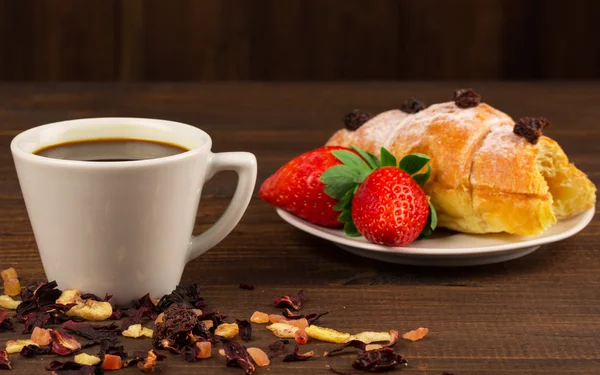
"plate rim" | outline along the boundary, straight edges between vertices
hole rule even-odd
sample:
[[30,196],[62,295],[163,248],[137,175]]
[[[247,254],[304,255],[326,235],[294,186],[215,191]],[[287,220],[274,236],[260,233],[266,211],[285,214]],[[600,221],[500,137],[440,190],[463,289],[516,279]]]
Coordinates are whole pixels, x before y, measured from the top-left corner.
[[[576,234],[585,228],[595,216],[595,206],[575,216],[572,218],[581,217],[576,225],[568,230],[548,236],[529,240],[505,244],[470,248],[440,248],[388,247],[371,243],[361,242],[348,238],[341,237],[332,234],[323,229],[300,218],[280,208],[276,207],[276,212],[284,221],[301,230],[310,234],[332,242],[352,247],[356,247],[365,250],[402,255],[441,256],[456,256],[488,254],[504,252],[521,249],[525,247],[539,246],[563,240]],[[331,230],[341,231],[341,229],[335,229],[327,228]]]

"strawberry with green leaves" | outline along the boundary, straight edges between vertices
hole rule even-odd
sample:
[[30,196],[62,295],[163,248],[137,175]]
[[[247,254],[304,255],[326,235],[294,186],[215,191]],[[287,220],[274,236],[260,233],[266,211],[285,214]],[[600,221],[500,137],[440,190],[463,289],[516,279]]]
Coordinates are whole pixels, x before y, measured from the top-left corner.
[[339,213],[333,209],[338,200],[324,193],[324,185],[320,178],[325,171],[334,166],[341,165],[341,161],[331,153],[341,151],[357,156],[351,149],[337,146],[325,146],[305,153],[293,159],[284,165],[264,182],[259,189],[259,194],[263,200],[317,225],[329,227],[342,227],[343,223],[338,220]]
[[[336,150],[331,153],[343,163],[332,167],[322,173],[321,180],[325,185],[324,191],[332,198],[339,202],[333,208],[341,213],[338,219],[344,223],[344,230],[347,235],[354,237],[362,235],[371,242],[388,246],[404,246],[419,238],[427,237],[437,226],[437,217],[434,209],[422,188],[430,176],[431,169],[428,156],[421,154],[413,154],[405,156],[398,165],[396,158],[384,148],[381,149],[381,161],[369,153],[354,147],[354,152],[347,150]],[[419,173],[426,166],[426,172]]]

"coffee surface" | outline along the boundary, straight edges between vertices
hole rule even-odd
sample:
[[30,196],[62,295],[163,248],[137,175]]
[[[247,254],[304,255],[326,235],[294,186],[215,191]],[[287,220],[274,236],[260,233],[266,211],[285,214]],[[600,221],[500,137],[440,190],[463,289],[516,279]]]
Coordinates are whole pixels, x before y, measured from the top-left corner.
[[147,140],[127,139],[102,139],[78,141],[57,144],[45,147],[34,152],[34,154],[57,159],[96,162],[132,161],[159,158],[175,155],[188,151],[188,149],[178,145]]

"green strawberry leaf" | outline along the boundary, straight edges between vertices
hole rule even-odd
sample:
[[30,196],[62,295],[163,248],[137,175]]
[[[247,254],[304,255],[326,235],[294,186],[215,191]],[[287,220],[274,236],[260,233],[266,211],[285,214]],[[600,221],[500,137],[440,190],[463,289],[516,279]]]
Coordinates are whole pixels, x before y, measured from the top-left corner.
[[383,147],[382,147],[380,151],[381,162],[381,166],[383,167],[388,166],[397,166],[397,160],[394,155],[391,154],[388,150]]
[[412,175],[416,173],[422,169],[430,160],[429,156],[422,154],[416,153],[414,154],[410,154],[403,157],[399,164],[399,168],[403,170],[409,174]]
[[320,179],[325,185],[324,190],[326,194],[335,199],[342,200],[349,189],[353,189],[356,184],[360,175],[360,172],[346,165],[337,165],[328,169],[321,175]]
[[342,213],[338,218],[338,221],[345,223],[350,222],[352,222],[351,210],[349,209],[344,209]]
[[380,162],[378,158],[374,155],[366,151],[354,146],[350,147],[355,151],[368,163],[370,167],[374,170],[380,167]]
[[346,222],[344,226],[344,233],[350,237],[360,237],[361,235],[357,228],[356,227],[353,222]]
[[431,167],[428,163],[427,167],[427,171],[423,173],[413,175],[412,178],[423,188],[425,184],[428,180],[430,176],[431,172]]
[[435,209],[433,205],[429,201],[429,213],[427,221],[425,226],[423,230],[417,239],[418,240],[423,239],[429,236],[433,233],[437,226],[437,214]]
[[354,193],[354,189],[350,188],[346,193],[342,199],[338,201],[338,202],[333,208],[333,210],[338,211],[343,211],[343,210],[351,207],[351,204]]
[[346,150],[336,150],[331,153],[345,165],[352,168],[357,170],[362,173],[370,173],[372,170],[368,164],[361,157],[350,151]]

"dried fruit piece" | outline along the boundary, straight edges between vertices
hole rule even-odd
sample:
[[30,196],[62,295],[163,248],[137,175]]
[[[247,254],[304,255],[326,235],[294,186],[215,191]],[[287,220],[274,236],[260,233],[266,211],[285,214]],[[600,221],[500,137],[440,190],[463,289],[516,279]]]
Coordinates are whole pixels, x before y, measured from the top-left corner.
[[466,108],[475,107],[479,105],[481,101],[481,96],[471,88],[466,88],[462,89],[459,89],[454,92],[453,99],[456,105],[461,108]]
[[373,117],[373,114],[363,110],[355,109],[343,116],[343,121],[344,125],[349,131],[354,131],[358,129],[365,123]]
[[418,329],[407,332],[402,335],[402,338],[407,339],[405,340],[415,341],[419,340],[425,337],[429,331],[428,328],[419,327]]
[[10,340],[6,342],[6,352],[10,354],[16,353],[20,353],[22,349],[26,346],[31,345],[38,346],[40,346],[31,340],[27,339],[19,339],[17,340]]
[[120,356],[116,355],[109,354],[105,354],[104,359],[102,363],[102,368],[105,370],[118,370],[122,368],[123,366],[122,358]]
[[528,142],[532,144],[537,144],[538,140],[543,134],[543,129],[550,125],[550,123],[547,119],[543,118],[523,117],[518,120],[515,124],[513,129],[513,133],[520,136],[524,137]]
[[305,345],[308,341],[308,336],[305,330],[303,329],[298,329],[295,333],[295,340],[298,344],[303,345]]
[[143,327],[141,333],[141,335],[146,337],[148,338],[152,338],[153,336],[153,330],[146,327]]
[[410,114],[418,113],[426,108],[426,105],[422,102],[414,98],[409,98],[411,99],[408,99],[401,105],[400,110],[403,112]]
[[218,326],[217,327],[214,332],[215,335],[227,338],[232,338],[239,334],[239,328],[237,324],[233,323],[223,323]]
[[227,355],[225,353],[225,350],[223,349],[219,349],[218,351],[219,355],[223,356]]
[[400,355],[394,352],[393,348],[383,348],[378,350],[366,351],[360,354],[352,364],[353,368],[364,371],[377,372],[391,369],[395,367],[399,364],[407,364],[407,361]]
[[288,323],[288,318],[287,320],[284,316],[276,314],[268,314],[269,322],[274,323]]
[[289,354],[284,357],[283,362],[288,362],[305,361],[309,359],[314,356],[314,351],[310,351],[303,354],[299,354],[299,347],[296,345],[294,352],[294,353]]
[[236,323],[238,327],[239,331],[240,338],[245,341],[247,341],[251,340],[252,331],[252,327],[250,322],[247,320],[240,320],[236,319]]
[[11,279],[4,281],[4,293],[9,296],[16,296],[20,295],[21,291],[21,286],[19,280],[15,278],[16,279]]
[[137,366],[141,371],[145,373],[154,372],[156,366],[156,362],[164,360],[166,357],[162,355],[157,354],[154,350],[149,350],[147,356],[140,362],[138,362]]
[[79,302],[80,301],[82,301],[81,295],[79,290],[77,289],[65,289],[61,294],[56,300],[55,302],[58,304],[66,305]]
[[266,353],[261,349],[256,347],[249,347],[251,348],[247,348],[247,351],[250,355],[256,364],[260,367],[268,366],[270,364],[270,360]]
[[351,335],[346,341],[358,340],[366,344],[369,344],[373,342],[390,341],[391,337],[390,332],[378,332],[364,331],[366,332],[361,332],[355,335]]
[[227,339],[222,339],[224,351],[228,361],[227,364],[229,366],[239,366],[244,370],[246,375],[252,374],[256,369],[255,364],[252,358],[249,354],[244,346],[234,341]]
[[35,327],[32,332],[31,337],[31,341],[38,345],[43,346],[49,345],[52,341],[52,340],[49,329],[44,329],[39,327]]
[[295,334],[299,329],[299,328],[286,323],[275,323],[265,327],[268,329],[273,332],[274,335],[280,338],[295,338]]
[[365,351],[377,350],[383,348],[384,346],[380,344],[369,344],[365,346]]
[[16,310],[19,305],[22,301],[17,301],[7,295],[0,295],[0,307],[7,309]]
[[6,350],[0,350],[0,369],[6,369],[11,370],[12,368],[11,362],[10,361],[8,357],[8,354]]
[[306,329],[309,325],[307,319],[303,318],[295,320],[288,320],[287,323],[293,326],[297,327],[302,330]]
[[269,345],[268,350],[268,354],[269,358],[273,358],[281,354],[285,349],[285,345],[286,345],[290,342],[287,340],[278,340]]
[[285,295],[281,297],[274,296],[273,301],[275,306],[279,308],[292,308],[297,311],[302,308],[302,303],[305,298],[305,294],[304,290],[300,290],[296,297],[292,297]]
[[337,331],[329,328],[321,327],[314,325],[310,325],[305,330],[309,337],[323,341],[337,343],[344,343],[350,336],[350,334]]
[[198,347],[199,351],[197,357],[198,359],[202,359],[209,358],[212,356],[212,343],[209,341],[204,341],[200,342],[197,342],[196,345]]
[[125,330],[121,332],[121,334],[126,337],[134,338],[138,338],[142,336],[142,328],[141,324],[135,324],[130,326]]
[[210,330],[210,329],[214,327],[214,322],[211,320],[202,320],[201,322],[204,324],[206,328]]
[[81,349],[81,344],[72,336],[66,333],[63,333],[57,330],[51,330],[50,334],[52,338],[52,348],[53,352],[59,355],[64,356],[69,355],[72,353]]
[[101,362],[101,360],[99,357],[85,353],[81,353],[74,356],[74,362],[79,364],[93,366]]
[[155,320],[155,324],[158,324],[163,322],[164,320],[164,315],[165,313],[163,312],[159,314]]
[[112,305],[108,302],[101,302],[93,300],[87,300],[87,301],[78,303],[76,306],[74,306],[66,312],[66,316],[77,316],[89,321],[101,321],[106,320],[110,318],[113,312]]
[[251,322],[256,323],[262,324],[263,323],[268,323],[269,321],[269,315],[265,313],[259,311],[255,311],[252,315],[250,319]]
[[7,281],[11,279],[17,279],[18,277],[18,275],[16,271],[13,267],[11,267],[0,272],[0,274],[3,280],[3,281]]

